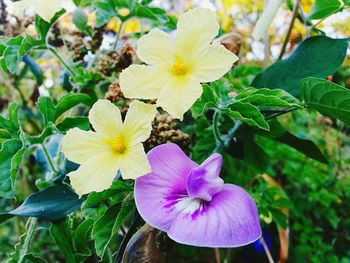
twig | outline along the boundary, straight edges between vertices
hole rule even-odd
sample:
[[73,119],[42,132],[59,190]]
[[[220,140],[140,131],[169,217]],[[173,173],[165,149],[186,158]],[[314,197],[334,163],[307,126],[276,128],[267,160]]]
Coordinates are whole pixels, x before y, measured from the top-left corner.
[[60,62],[67,70],[72,76],[76,76],[76,74],[72,68],[68,65],[57,51],[56,49],[50,46],[48,46],[48,50],[50,50],[50,51]]
[[262,238],[261,236],[260,241],[263,247],[269,262],[270,263],[274,263],[274,261],[272,257],[268,247],[263,237]]
[[293,108],[284,109],[286,110],[281,110],[281,111],[274,114],[270,115],[265,118],[265,120],[268,120],[279,116],[285,114],[296,110],[300,108],[298,107],[291,107]]
[[52,171],[56,174],[60,174],[59,173],[56,169],[50,156],[49,153],[46,148],[44,144],[45,143],[40,144],[42,145],[43,151],[50,167]]
[[297,4],[295,4],[294,7],[291,21],[288,29],[287,34],[282,47],[281,51],[279,55],[278,60],[280,60],[282,59],[284,54],[286,50],[287,45],[289,41],[292,30],[294,26],[295,21],[299,12],[299,5]]

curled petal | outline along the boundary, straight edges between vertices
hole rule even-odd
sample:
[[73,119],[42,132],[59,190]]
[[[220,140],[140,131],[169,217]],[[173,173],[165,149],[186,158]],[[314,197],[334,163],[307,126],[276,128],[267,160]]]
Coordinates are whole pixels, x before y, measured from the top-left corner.
[[156,110],[156,106],[140,102],[135,100],[129,105],[129,109],[126,116],[124,123],[123,129],[123,133],[130,137],[130,141],[134,144],[140,143],[148,139],[150,135],[152,128],[152,123],[157,111]]
[[167,232],[170,238],[180,243],[202,247],[234,247],[243,246],[253,242],[260,238],[261,231],[257,209],[253,200],[242,188],[230,184],[226,184],[223,190],[214,196],[213,201],[206,203],[200,203],[187,205],[186,209],[181,212],[173,221],[171,227]]
[[233,53],[228,50],[222,45],[218,43],[215,43],[210,45],[208,49],[204,52],[195,60],[194,64],[193,75],[201,82],[209,82],[217,80],[230,70],[234,63],[238,61],[238,57]]
[[116,177],[119,165],[119,160],[115,158],[112,154],[105,154],[94,158],[90,159],[82,164],[77,170],[70,173],[68,175],[70,178],[72,187],[73,187],[76,193],[80,196],[94,191],[99,192],[109,188],[112,184],[115,177]]
[[219,25],[216,19],[216,16],[214,12],[208,9],[198,7],[200,8],[195,8],[181,15],[178,21],[177,25],[177,29],[175,47],[175,53],[179,55],[183,60],[188,62],[192,62],[204,51],[208,48],[208,46],[218,33],[219,29]]
[[186,180],[190,171],[198,165],[186,156],[182,150],[175,144],[163,144],[151,150],[147,156],[150,164],[152,168],[152,172],[144,176],[137,178],[135,184],[135,200],[138,210],[143,218],[151,225],[161,230],[165,230],[169,229],[178,212],[173,206],[176,198],[179,197],[183,197],[186,192]]
[[157,101],[157,104],[169,113],[173,117],[182,120],[185,112],[189,110],[196,100],[201,96],[202,92],[202,87],[198,80],[191,76],[187,75],[182,77],[171,77],[167,85],[162,88],[160,95]]
[[67,132],[63,139],[62,144],[61,142],[62,151],[66,156],[70,160],[77,163],[82,163],[86,161],[94,156],[100,155],[110,151],[110,146],[106,144],[101,136],[94,132],[90,131],[84,131],[77,128],[73,128]]
[[126,156],[121,156],[120,165],[120,170],[123,178],[126,179],[135,179],[150,172],[151,172],[151,167],[148,161],[142,145],[141,143],[140,143],[133,146],[129,149],[127,151],[125,155]]
[[174,52],[169,35],[161,30],[157,29],[153,29],[147,34],[143,36],[138,40],[138,44],[137,55],[142,61],[147,63],[151,65],[159,65],[168,66],[174,64]]
[[96,132],[105,137],[110,138],[116,136],[120,131],[122,127],[122,120],[120,110],[114,105],[109,101],[104,99],[100,99],[94,104],[89,113],[89,120]]
[[156,99],[157,99],[160,93],[161,88],[168,82],[168,78],[163,69],[159,67],[154,66],[136,65],[132,65],[121,72],[120,77],[120,86],[124,96],[128,98]]

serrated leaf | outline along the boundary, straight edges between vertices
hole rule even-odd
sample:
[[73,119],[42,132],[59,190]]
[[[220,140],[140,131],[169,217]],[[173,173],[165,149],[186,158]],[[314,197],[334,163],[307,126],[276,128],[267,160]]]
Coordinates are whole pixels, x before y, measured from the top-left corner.
[[349,43],[349,39],[334,39],[324,36],[314,36],[316,37],[311,37],[302,42],[290,57],[284,60],[275,63],[256,76],[251,85],[256,88],[282,89],[297,97],[301,96],[299,87],[302,80],[308,77],[316,77],[325,78],[337,71],[343,63]]
[[45,21],[44,19],[37,15],[36,14],[34,23],[36,31],[38,35],[38,40],[43,44],[45,43],[46,37],[50,29],[54,24],[66,11],[63,9],[62,9],[54,15],[50,22]]
[[18,107],[17,103],[11,103],[8,108],[8,119],[7,119],[0,115],[0,127],[8,131],[11,136],[11,137],[18,138],[19,136],[19,122],[18,111]]
[[4,198],[13,198],[14,196],[13,189],[12,176],[12,172],[13,174],[15,170],[15,166],[13,170],[12,167],[13,162],[12,159],[22,147],[22,141],[19,139],[10,139],[6,141],[2,144],[2,148],[0,150],[0,196]]
[[70,225],[69,224],[69,220],[70,219],[66,218],[62,220],[51,224],[50,229],[50,233],[55,242],[65,257],[66,262],[75,263],[74,250]]
[[316,0],[313,6],[311,13],[308,18],[312,20],[317,19],[322,19],[331,15],[341,10],[341,8],[343,5],[341,1],[337,0]]
[[229,110],[226,111],[228,115],[229,115],[235,120],[245,123],[250,126],[265,130],[269,130],[269,124],[265,121],[264,117],[260,112],[257,107],[251,104],[247,103],[239,102],[235,102],[229,106]]
[[324,115],[332,117],[340,120],[345,123],[350,125],[350,90],[326,80],[322,79],[312,78],[308,78],[302,81],[301,90],[305,103],[307,106],[315,109]]
[[88,248],[87,243],[89,240],[91,232],[94,222],[92,219],[87,219],[79,225],[76,229],[73,240],[76,249],[75,258],[77,262],[82,262],[88,257],[92,254],[91,250]]

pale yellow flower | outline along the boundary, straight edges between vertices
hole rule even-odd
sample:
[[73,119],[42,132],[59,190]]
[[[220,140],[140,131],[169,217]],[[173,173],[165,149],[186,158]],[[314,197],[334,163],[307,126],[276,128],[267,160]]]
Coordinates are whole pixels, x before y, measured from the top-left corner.
[[14,10],[16,14],[21,15],[22,15],[24,11],[28,8],[33,8],[36,14],[38,15],[45,20],[45,21],[50,22],[53,17],[56,13],[62,9],[61,5],[60,0],[20,0],[22,1],[15,2],[13,5]]
[[177,31],[174,39],[168,34],[158,29],[153,29],[146,35],[139,39],[138,44],[137,55],[141,60],[150,65],[132,65],[120,74],[120,81],[121,89],[124,95],[129,98],[157,99],[157,105],[161,107],[175,118],[182,119],[184,114],[202,94],[202,88],[201,83],[215,81],[224,75],[238,59],[236,55],[227,50],[219,42],[211,43],[217,34],[219,29],[219,25],[216,19],[215,13],[208,9],[200,8],[196,8],[187,12],[180,16],[177,25]]
[[113,181],[119,171],[124,179],[133,179],[151,172],[151,168],[146,157],[142,143],[149,137],[152,129],[152,122],[156,113],[156,106],[147,104],[137,101],[133,101],[130,105],[129,110],[123,123],[119,109],[108,100],[98,100],[93,106],[89,114],[89,120],[95,131],[85,131],[75,128],[68,131],[63,140],[62,145],[62,151],[68,159],[81,165],[78,169],[68,174],[70,178],[72,186],[79,196],[94,191],[98,192],[109,188]]

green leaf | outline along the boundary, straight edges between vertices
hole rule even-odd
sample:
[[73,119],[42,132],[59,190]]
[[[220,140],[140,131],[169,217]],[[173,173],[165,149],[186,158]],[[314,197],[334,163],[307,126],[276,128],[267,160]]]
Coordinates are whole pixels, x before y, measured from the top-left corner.
[[77,7],[73,13],[73,22],[77,28],[86,34],[90,36],[92,36],[92,30],[91,26],[88,25],[88,18],[84,11],[82,9],[78,8]]
[[246,141],[245,139],[244,148],[244,160],[249,163],[253,165],[258,171],[259,173],[263,173],[266,171],[269,159],[269,157],[265,151],[255,142],[253,137],[249,138],[248,137]]
[[265,130],[269,130],[269,124],[265,121],[264,117],[260,112],[257,107],[251,104],[247,103],[239,102],[235,102],[229,106],[229,110],[225,112],[235,120],[245,123],[250,126]]
[[[34,193],[25,199],[25,201],[17,208],[7,213],[9,215],[21,216],[26,217],[35,217],[47,221],[56,221],[60,220],[69,214],[81,208],[81,205],[84,199],[79,199],[78,195],[74,193],[68,185],[64,184],[57,185],[51,186],[41,191]],[[6,215],[4,212],[2,215],[3,219],[6,219]]]
[[62,9],[54,15],[54,16],[49,23],[40,17],[41,16],[36,15],[35,18],[35,28],[38,35],[38,40],[42,43],[40,44],[45,44],[46,38],[48,33],[50,29],[55,23],[66,11],[63,9]]
[[23,262],[26,263],[45,263],[47,262],[43,259],[39,257],[35,256],[32,254],[28,254],[23,258]]
[[39,109],[43,116],[45,125],[46,125],[50,122],[54,122],[64,113],[74,107],[80,104],[84,104],[88,106],[92,106],[92,99],[86,94],[77,94],[71,93],[62,97],[56,105],[54,105],[50,97],[40,97],[38,102],[37,105]]
[[322,79],[312,78],[308,78],[302,81],[301,90],[306,106],[313,108],[323,114],[340,120],[349,125],[350,125],[350,90],[326,80]]
[[11,255],[9,262],[13,263],[17,263],[28,262],[25,258],[29,250],[30,245],[33,238],[36,226],[37,220],[36,218],[30,218],[27,220],[26,227],[26,231],[20,236],[19,241],[15,246],[15,250],[14,251]]
[[118,203],[112,206],[106,210],[105,214],[100,217],[95,223],[92,230],[93,238],[95,241],[95,246],[97,255],[102,259],[108,246],[110,242],[117,232],[122,224],[124,220],[131,212],[133,206],[131,202],[124,201],[122,206]]
[[7,130],[12,137],[18,138],[19,136],[19,122],[18,111],[18,107],[17,103],[11,103],[8,108],[8,119],[7,119],[0,115],[0,127]]
[[94,222],[92,219],[87,219],[78,226],[75,232],[74,237],[74,244],[77,252],[75,254],[75,258],[77,262],[82,262],[93,253],[91,251],[88,247],[87,244],[90,238],[90,235]]
[[50,233],[55,242],[65,257],[66,261],[67,262],[71,263],[75,263],[74,250],[73,242],[72,238],[71,229],[69,224],[69,220],[70,219],[66,218],[62,220],[51,224],[50,231]]
[[249,88],[236,95],[235,99],[245,103],[249,103],[258,107],[267,108],[273,108],[275,109],[289,107],[302,107],[300,102],[295,98],[285,91],[280,89],[275,89],[273,90],[264,88],[260,89]]
[[89,119],[86,117],[66,117],[62,122],[57,125],[57,127],[60,131],[64,132],[68,131],[68,130],[76,127],[86,131],[90,130],[90,126]]
[[15,171],[17,167],[13,167],[12,165],[16,165],[16,161],[13,161],[13,158],[22,147],[22,141],[19,139],[9,139],[4,142],[0,151],[0,196],[4,198],[10,198],[14,197],[13,188],[12,175]]
[[275,63],[256,76],[251,85],[256,88],[282,89],[297,97],[301,96],[299,87],[302,80],[308,77],[316,77],[325,78],[337,71],[343,63],[349,43],[349,39],[334,39],[323,36],[314,36],[316,37],[311,37],[302,42],[300,45],[290,57],[284,60]]
[[337,0],[316,0],[313,6],[311,13],[308,18],[313,20],[316,19],[322,19],[327,17],[341,10],[343,5],[343,3],[341,1]]

